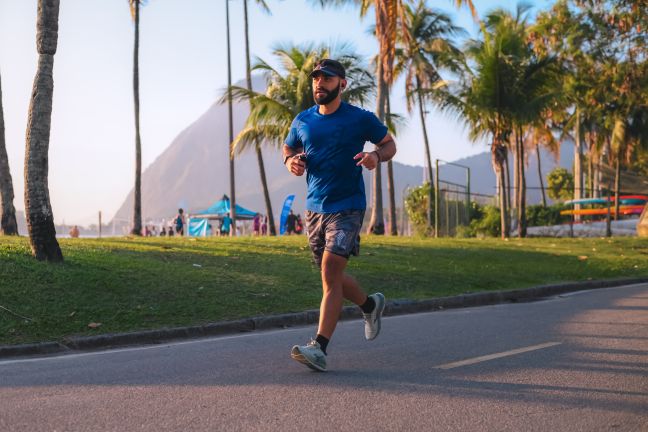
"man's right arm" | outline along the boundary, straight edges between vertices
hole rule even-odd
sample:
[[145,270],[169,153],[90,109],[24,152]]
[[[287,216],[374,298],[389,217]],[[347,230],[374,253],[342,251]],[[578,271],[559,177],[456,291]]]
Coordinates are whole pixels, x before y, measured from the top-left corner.
[[294,175],[299,176],[303,175],[305,170],[305,162],[294,156],[296,156],[303,153],[303,148],[295,149],[289,146],[284,144],[282,149],[283,157],[284,164],[288,170],[290,172]]

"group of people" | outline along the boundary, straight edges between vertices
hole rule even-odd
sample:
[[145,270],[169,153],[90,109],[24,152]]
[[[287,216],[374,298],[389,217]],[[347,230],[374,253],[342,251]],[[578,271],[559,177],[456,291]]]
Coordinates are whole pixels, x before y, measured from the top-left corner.
[[261,235],[264,236],[268,234],[268,216],[263,216],[259,213],[256,213],[253,219],[253,236],[257,236]]

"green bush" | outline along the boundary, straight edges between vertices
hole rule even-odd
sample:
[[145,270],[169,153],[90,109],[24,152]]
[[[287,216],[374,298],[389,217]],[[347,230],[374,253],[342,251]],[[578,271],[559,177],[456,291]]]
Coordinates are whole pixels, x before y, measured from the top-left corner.
[[541,205],[530,205],[526,207],[526,217],[528,226],[544,226],[557,225],[569,221],[569,217],[560,215],[560,211],[567,209],[569,208],[562,204],[557,204],[545,207]]
[[[433,228],[428,226],[427,213],[428,197],[430,190],[430,183],[428,182],[418,187],[411,189],[405,200],[405,206],[414,231],[417,235],[428,236],[433,235]],[[432,206],[432,210],[433,212],[435,203],[433,201]]]
[[497,237],[501,235],[501,228],[500,211],[498,207],[487,205],[483,207],[477,206],[478,210],[473,207],[473,212],[472,214],[473,218],[470,225],[470,236],[482,237],[485,236]]

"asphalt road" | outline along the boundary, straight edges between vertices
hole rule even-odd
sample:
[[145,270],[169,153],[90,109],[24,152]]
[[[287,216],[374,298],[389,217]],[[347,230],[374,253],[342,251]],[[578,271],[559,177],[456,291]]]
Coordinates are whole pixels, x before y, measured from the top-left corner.
[[648,284],[575,293],[539,302],[501,305],[384,318],[382,334],[373,342],[365,342],[361,320],[341,323],[329,348],[329,373],[317,373],[289,359],[292,344],[306,342],[315,328],[298,328],[147,347],[29,359],[0,361],[0,431],[6,431],[255,430],[395,431],[400,430],[443,431],[648,431]]

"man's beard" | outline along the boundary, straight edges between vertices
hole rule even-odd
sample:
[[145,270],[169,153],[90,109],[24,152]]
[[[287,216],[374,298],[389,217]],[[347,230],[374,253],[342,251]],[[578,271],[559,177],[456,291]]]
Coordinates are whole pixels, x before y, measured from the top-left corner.
[[331,91],[324,89],[319,89],[320,91],[325,92],[325,96],[319,97],[315,96],[315,90],[313,95],[315,100],[316,104],[321,105],[326,105],[333,101],[339,95],[341,88],[341,82],[337,88]]

